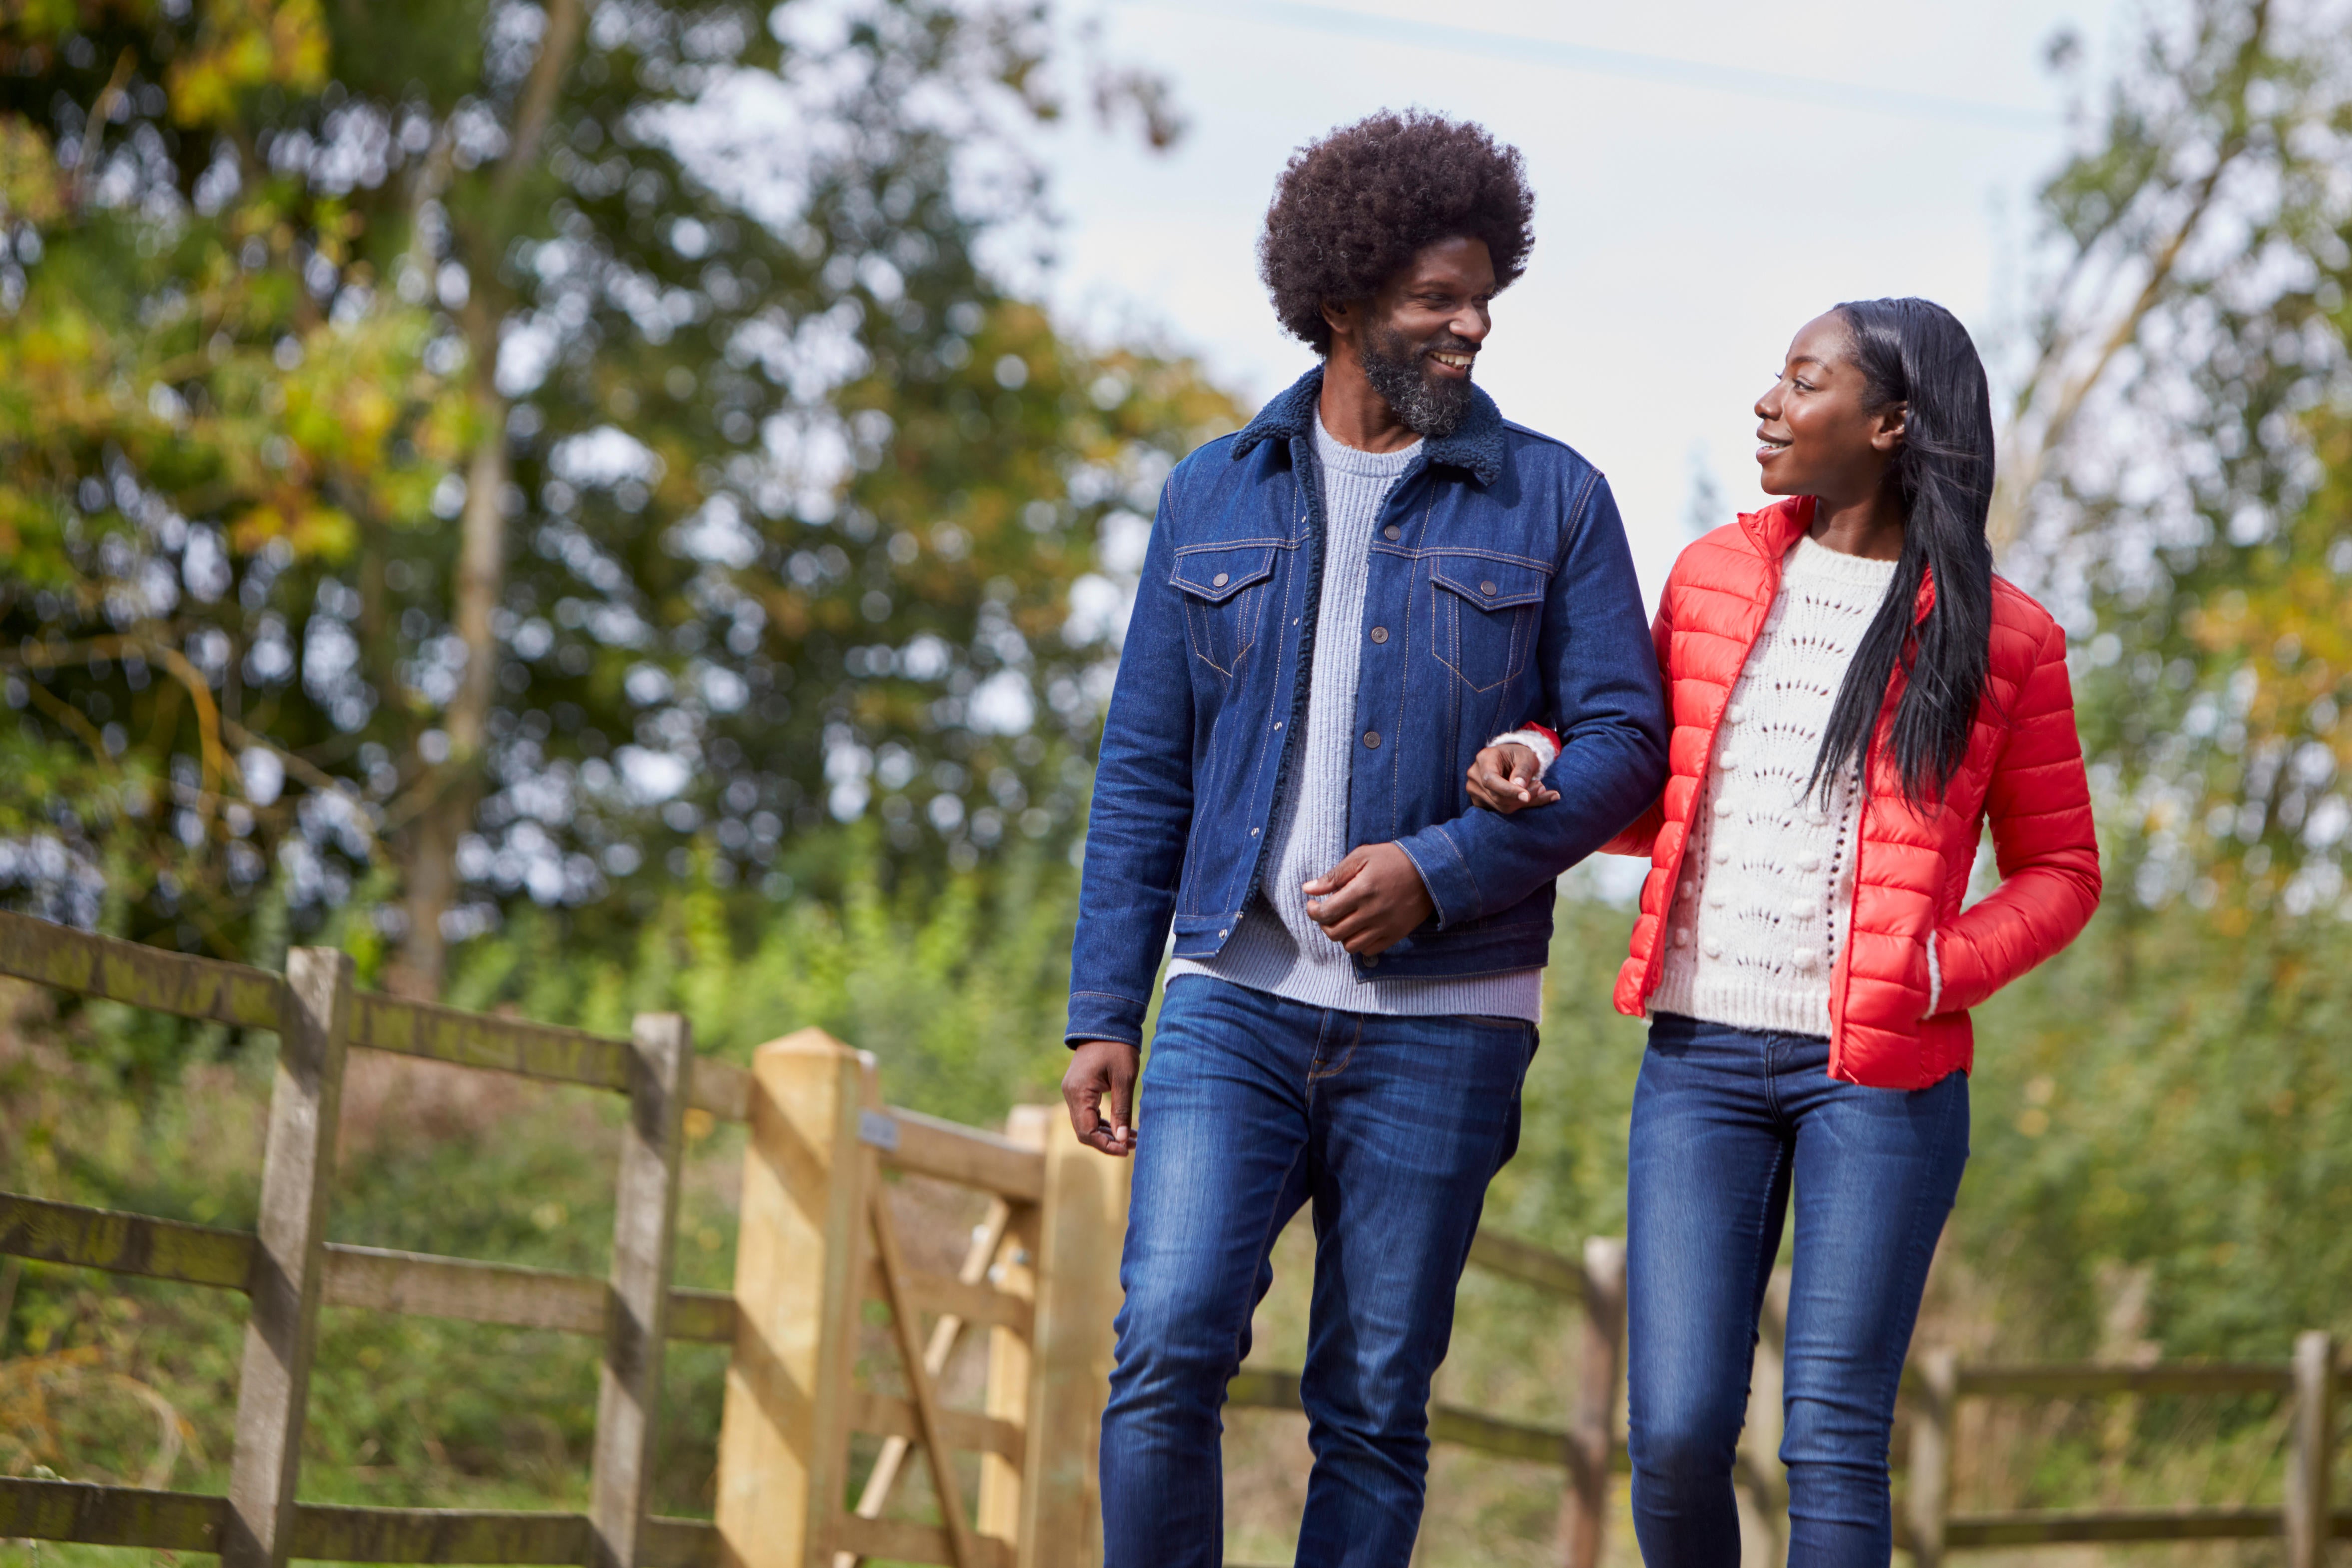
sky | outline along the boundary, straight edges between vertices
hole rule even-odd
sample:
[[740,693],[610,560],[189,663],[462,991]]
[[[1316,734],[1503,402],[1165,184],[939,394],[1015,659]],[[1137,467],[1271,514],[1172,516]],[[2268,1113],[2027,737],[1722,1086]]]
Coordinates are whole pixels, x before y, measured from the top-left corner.
[[2044,68],[2045,45],[2063,28],[2081,37],[2093,82],[2135,16],[2111,0],[1976,0],[1963,6],[1790,0],[1769,6],[1701,0],[1638,6],[1502,0],[1433,7],[1384,0],[1092,0],[1073,9],[1098,27],[1101,52],[1167,77],[1192,129],[1173,152],[1151,154],[1131,129],[1110,134],[1078,114],[1041,142],[1061,221],[1048,291],[1062,316],[1102,339],[1145,337],[1196,356],[1253,409],[1312,363],[1311,352],[1276,327],[1255,274],[1254,245],[1275,180],[1295,147],[1376,110],[1419,107],[1476,120],[1523,152],[1537,200],[1537,243],[1527,274],[1500,298],[1476,375],[1510,418],[1569,442],[1609,475],[1650,601],[1691,529],[1697,474],[1710,475],[1719,498],[1709,525],[1757,506],[1752,410],[1798,327],[1840,298],[1916,293],[1948,305],[1969,326],[1996,376],[2032,269],[2033,193],[2071,145],[2067,88]]

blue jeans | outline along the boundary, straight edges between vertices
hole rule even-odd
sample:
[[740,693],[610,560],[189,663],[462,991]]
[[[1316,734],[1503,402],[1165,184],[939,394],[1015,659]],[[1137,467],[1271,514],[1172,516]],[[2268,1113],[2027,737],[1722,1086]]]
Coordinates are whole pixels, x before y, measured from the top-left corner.
[[1628,1394],[1634,1527],[1648,1568],[1734,1568],[1740,1551],[1731,1474],[1747,1398],[1760,1306],[1779,1249],[1793,1178],[1797,1232],[1784,1371],[1785,1422],[1781,1456],[1790,1474],[1790,1568],[1885,1568],[1893,1552],[1887,1460],[1896,1392],[1935,1246],[1956,1196],[1969,1148],[1969,1097],[1963,1072],[1916,1092],[1867,1088],[1827,1077],[1828,1040],[1816,1036],[1746,1030],[1666,1013],[1654,1019],[1633,1103],[1629,1164]]
[[1142,1084],[1114,1369],[1099,1452],[1107,1568],[1217,1568],[1223,1562],[1222,1408],[1227,1385],[1250,1349],[1253,1311],[1272,1282],[1270,1250],[1288,1219],[1311,1201],[1318,1244],[1309,1342],[1301,1388],[1314,1457],[1297,1559],[1299,1565],[1404,1566],[1411,1555],[1423,1501],[1429,1385],[1449,1343],[1454,1293],[1490,1179],[1517,1149],[1520,1085],[1536,1043],[1533,1025],[1505,1019],[1381,1017],[1315,1008],[1200,975],[1170,984]]

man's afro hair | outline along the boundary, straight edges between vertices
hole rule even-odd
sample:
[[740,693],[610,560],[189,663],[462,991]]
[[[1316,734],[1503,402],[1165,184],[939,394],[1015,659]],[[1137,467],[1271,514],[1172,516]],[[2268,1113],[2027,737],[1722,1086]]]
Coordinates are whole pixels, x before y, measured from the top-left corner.
[[1518,151],[1497,143],[1482,127],[1416,110],[1377,113],[1297,151],[1277,183],[1259,249],[1260,271],[1284,327],[1324,355],[1332,342],[1322,305],[1369,298],[1427,245],[1461,236],[1485,241],[1500,289],[1519,278],[1531,246],[1533,202]]

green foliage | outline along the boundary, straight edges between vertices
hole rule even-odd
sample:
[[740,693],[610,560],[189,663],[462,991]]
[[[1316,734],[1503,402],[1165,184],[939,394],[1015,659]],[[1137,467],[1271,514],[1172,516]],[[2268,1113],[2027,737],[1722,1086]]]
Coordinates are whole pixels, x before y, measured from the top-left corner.
[[2170,1355],[2276,1356],[2298,1328],[2352,1329],[2342,1286],[2352,1274],[2352,1064],[2341,1048],[2341,1022],[2352,1006],[2352,926],[2336,918],[2263,919],[2226,907],[2207,915],[2183,908],[2160,917],[2114,911],[2058,960],[2006,991],[1978,1014],[1974,1156],[1955,1223],[1963,1258],[1994,1284],[2003,1339],[2028,1354],[2050,1357],[2093,1351],[2117,1268],[2149,1270],[2147,1333]]
[[2116,81],[2076,153],[2042,193],[2055,262],[2036,308],[2040,364],[2020,408],[2056,390],[2055,437],[2019,569],[2053,596],[2082,635],[2083,727],[2115,844],[2116,880],[2144,904],[2178,896],[2302,914],[2336,905],[2346,893],[2339,859],[2352,814],[2340,783],[2352,737],[2338,718],[2352,689],[2342,605],[2352,560],[2346,379],[2352,371],[2352,195],[2341,178],[2352,144],[2352,42],[2328,7],[2201,0],[2151,23],[2140,55]]
[[677,1009],[693,1019],[698,1052],[746,1063],[758,1045],[810,1026],[876,1054],[891,1101],[977,1124],[996,1123],[1008,1104],[1050,1098],[1062,1069],[1061,1038],[1076,877],[1065,860],[1025,849],[1012,853],[989,875],[956,874],[937,889],[909,883],[893,895],[879,883],[871,831],[846,846],[838,904],[803,898],[773,908],[764,919],[739,928],[720,891],[707,883],[667,896],[642,925],[626,967],[572,961],[561,917],[526,912],[504,933],[469,945],[448,991],[453,1004],[478,1009],[512,1004],[528,1015],[620,1035],[635,1011]]
[[[336,0],[14,8],[0,22],[0,644],[22,650],[8,694],[30,744],[80,750],[86,788],[134,767],[155,782],[110,829],[126,852],[102,857],[85,821],[52,816],[39,827],[111,876],[128,927],[144,938],[236,955],[271,898],[308,934],[362,893],[387,937],[429,933],[415,985],[438,984],[440,935],[461,940],[534,904],[581,912],[568,936],[615,959],[692,866],[741,906],[811,831],[872,813],[887,876],[932,881],[1029,841],[1066,841],[1121,578],[1160,474],[1239,413],[1181,360],[1071,342],[981,268],[982,240],[1034,223],[1038,183],[1006,131],[1058,107],[1043,12],[887,0],[831,11],[730,0],[686,7],[437,0],[424,10]],[[6,881],[52,904],[72,891],[23,862]],[[1149,80],[1124,77],[1104,99],[1151,108]]]

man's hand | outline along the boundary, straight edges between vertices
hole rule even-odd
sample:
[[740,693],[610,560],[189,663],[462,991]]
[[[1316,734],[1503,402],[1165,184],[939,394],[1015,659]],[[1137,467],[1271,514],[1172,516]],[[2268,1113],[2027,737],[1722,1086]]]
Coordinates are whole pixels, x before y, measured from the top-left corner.
[[1434,907],[1416,866],[1400,847],[1391,842],[1359,847],[1329,872],[1302,885],[1309,899],[1306,909],[1325,933],[1352,954],[1366,956],[1378,955],[1412,933],[1431,916]]
[[1474,804],[1507,816],[1526,807],[1548,805],[1559,800],[1559,795],[1541,782],[1541,768],[1534,750],[1523,745],[1513,743],[1482,748],[1467,773],[1468,790]]
[[1136,1131],[1132,1124],[1133,1088],[1138,1076],[1139,1052],[1136,1046],[1115,1040],[1097,1040],[1081,1042],[1075,1051],[1061,1086],[1073,1129],[1079,1141],[1111,1157],[1127,1157],[1136,1148]]

